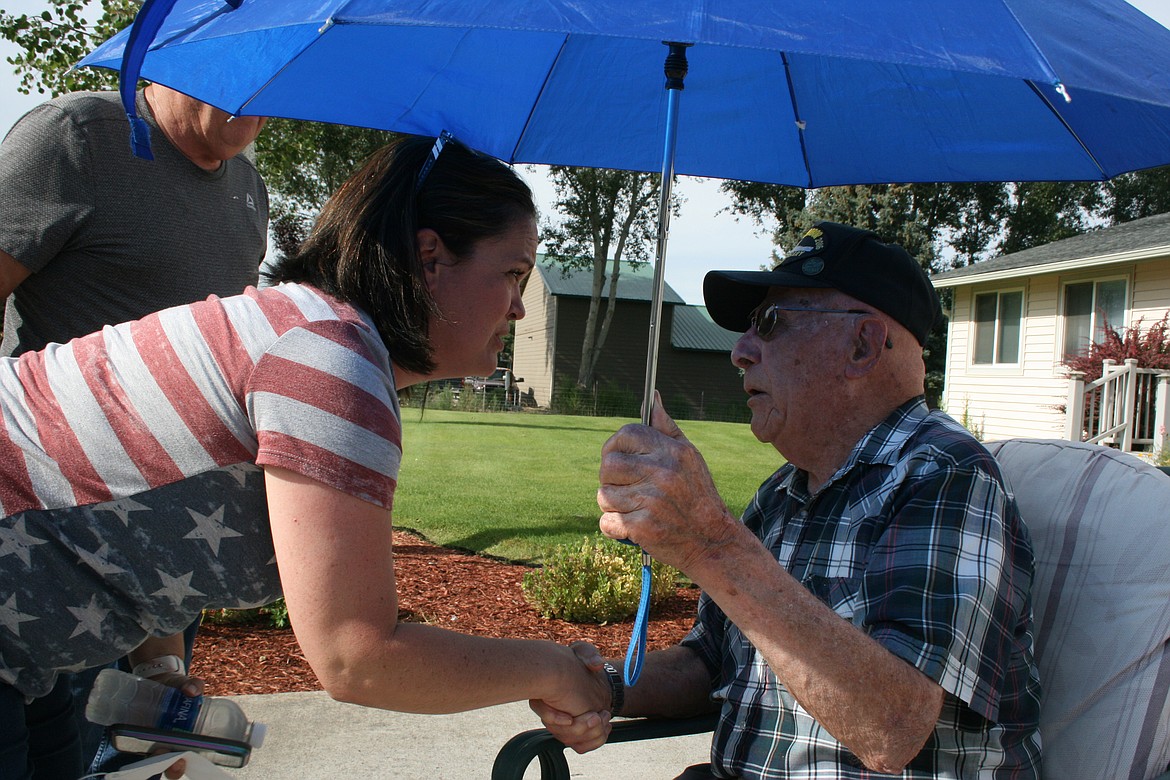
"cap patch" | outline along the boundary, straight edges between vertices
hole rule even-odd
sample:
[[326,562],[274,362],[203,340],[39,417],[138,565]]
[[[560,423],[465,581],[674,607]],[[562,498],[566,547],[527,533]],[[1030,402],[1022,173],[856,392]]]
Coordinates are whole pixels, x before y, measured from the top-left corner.
[[801,266],[801,269],[804,274],[808,276],[813,276],[819,274],[825,267],[823,260],[817,257],[811,257],[804,261]]
[[793,259],[805,254],[821,252],[825,248],[824,233],[820,228],[814,226],[806,232],[785,258],[785,260]]

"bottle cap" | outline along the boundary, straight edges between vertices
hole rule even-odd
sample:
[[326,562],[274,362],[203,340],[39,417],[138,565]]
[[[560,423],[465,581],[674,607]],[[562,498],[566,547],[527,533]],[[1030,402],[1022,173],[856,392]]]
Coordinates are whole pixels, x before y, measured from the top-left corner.
[[267,729],[267,725],[260,722],[253,722],[248,738],[248,742],[254,748],[260,748],[264,741]]

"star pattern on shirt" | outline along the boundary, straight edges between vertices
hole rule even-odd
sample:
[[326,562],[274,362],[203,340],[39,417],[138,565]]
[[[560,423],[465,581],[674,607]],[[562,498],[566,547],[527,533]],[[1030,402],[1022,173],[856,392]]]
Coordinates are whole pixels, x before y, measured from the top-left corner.
[[222,468],[222,471],[235,479],[240,487],[245,487],[249,474],[256,472],[256,465],[245,463],[238,463]]
[[102,623],[111,610],[99,606],[97,602],[97,595],[93,594],[89,604],[83,607],[74,607],[70,606],[65,608],[78,619],[78,624],[69,638],[72,639],[84,633],[89,633],[100,639]]
[[205,594],[189,585],[195,571],[189,572],[179,577],[175,577],[160,569],[156,570],[164,586],[150,595],[155,596],[163,596],[169,598],[176,607],[181,605],[188,596],[201,596]]
[[0,528],[0,558],[14,554],[22,560],[26,566],[31,568],[30,549],[35,546],[48,543],[47,541],[28,534],[25,517],[22,517],[15,522],[11,528]]
[[125,569],[109,562],[109,544],[103,544],[94,552],[90,552],[78,549],[78,556],[82,562],[96,573],[103,576],[124,573]]
[[0,606],[0,625],[7,629],[17,636],[20,636],[20,623],[38,620],[38,617],[25,613],[20,612],[16,602],[16,594],[12,594],[6,602]]
[[190,508],[188,510],[197,527],[182,538],[187,539],[202,539],[208,543],[214,555],[219,556],[220,543],[222,539],[243,536],[242,534],[226,526],[223,521],[225,507],[221,506],[209,515],[204,515]]
[[135,501],[131,498],[125,498],[115,501],[106,503],[94,507],[95,510],[109,511],[115,513],[123,523],[124,526],[129,526],[130,519],[129,514],[135,511],[151,511],[149,507]]

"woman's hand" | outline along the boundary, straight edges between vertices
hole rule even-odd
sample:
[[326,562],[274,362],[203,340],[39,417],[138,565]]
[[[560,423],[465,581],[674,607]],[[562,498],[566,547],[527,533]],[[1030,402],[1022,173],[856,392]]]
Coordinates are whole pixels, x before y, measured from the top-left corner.
[[[186,696],[191,697],[202,696],[205,688],[205,682],[200,678],[176,672],[168,672],[147,678],[152,680],[177,689]],[[178,780],[184,776],[186,767],[185,760],[180,760],[166,769],[163,776],[169,780]],[[173,751],[159,750],[151,754],[158,755]]]
[[531,700],[529,703],[531,708],[541,720],[545,728],[557,739],[577,753],[582,754],[599,748],[606,742],[611,730],[611,713],[607,710],[596,712],[586,712],[575,717],[554,708],[540,700]]
[[189,675],[177,673],[164,673],[149,679],[180,690],[183,695],[190,697],[202,696],[205,689],[205,683],[201,678]]

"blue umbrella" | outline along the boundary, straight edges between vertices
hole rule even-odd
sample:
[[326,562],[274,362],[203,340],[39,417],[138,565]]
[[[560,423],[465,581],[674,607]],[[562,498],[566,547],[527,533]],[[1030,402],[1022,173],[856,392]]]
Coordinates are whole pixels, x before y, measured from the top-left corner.
[[280,116],[430,135],[446,129],[466,144],[507,161],[654,171],[663,175],[645,398],[654,386],[672,175],[676,173],[813,187],[840,184],[941,181],[1092,180],[1170,162],[1170,32],[1120,0],[784,0],[267,0],[147,0],[134,25],[86,57],[81,64],[123,69],[123,98],[134,120],[133,88],[140,74],[237,115]]
[[[674,168],[677,173],[815,187],[838,184],[924,181],[1100,179],[1166,162],[1170,121],[1166,74],[1170,72],[1170,32],[1120,0],[885,0],[786,0],[783,4],[756,0],[388,0],[149,0],[142,12],[160,26],[155,36],[145,24],[130,53],[144,77],[183,90],[232,114],[280,116],[432,135],[445,128],[467,144],[508,161],[659,171],[668,103],[661,73],[668,40],[691,44]],[[123,32],[81,63],[118,68],[128,33]]]

